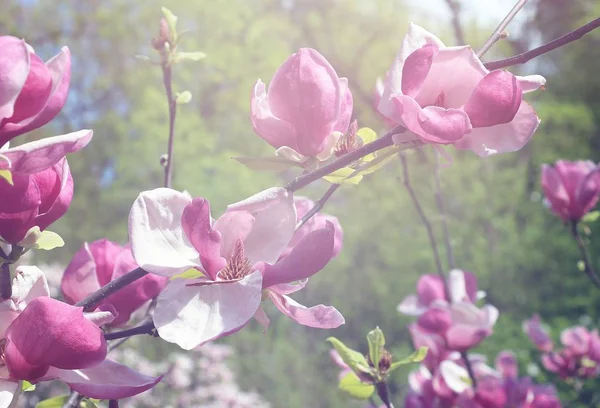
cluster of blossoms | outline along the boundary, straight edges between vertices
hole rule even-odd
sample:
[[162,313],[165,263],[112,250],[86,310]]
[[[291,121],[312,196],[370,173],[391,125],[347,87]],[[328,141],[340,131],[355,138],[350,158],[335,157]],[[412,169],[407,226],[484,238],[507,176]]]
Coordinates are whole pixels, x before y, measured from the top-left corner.
[[561,333],[560,338],[563,348],[559,350],[555,349],[554,344],[548,333],[544,328],[538,315],[534,315],[531,319],[525,321],[523,325],[524,330],[532,342],[542,354],[542,363],[545,369],[558,375],[564,379],[585,379],[595,377],[600,373],[600,336],[597,330],[591,332],[583,326],[577,326],[566,329]]

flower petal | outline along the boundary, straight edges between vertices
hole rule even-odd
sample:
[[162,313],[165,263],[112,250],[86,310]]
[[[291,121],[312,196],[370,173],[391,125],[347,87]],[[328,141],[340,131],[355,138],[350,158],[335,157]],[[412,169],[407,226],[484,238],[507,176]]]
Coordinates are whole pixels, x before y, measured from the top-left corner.
[[71,370],[51,369],[47,375],[60,379],[69,385],[69,387],[87,397],[101,399],[121,399],[130,397],[141,393],[153,387],[162,380],[163,376],[153,377],[144,375],[126,366],[108,359],[97,365],[90,368],[79,370]]
[[225,213],[215,221],[213,229],[221,233],[222,239],[220,249],[220,255],[226,259],[229,259],[233,253],[235,247],[238,240],[244,242],[251,231],[254,225],[255,220],[251,213],[244,211],[231,211]]
[[11,408],[15,405],[10,405],[13,401],[14,395],[19,393],[19,389],[21,386],[21,382],[14,381],[0,380],[0,407],[5,408]]
[[267,288],[271,286],[283,283],[288,283],[308,278],[323,269],[332,258],[333,254],[334,240],[334,228],[332,223],[327,222],[326,228],[313,231],[303,238],[292,250],[288,255],[281,259],[273,265],[268,264],[264,264],[263,271],[263,287]]
[[434,44],[426,44],[416,50],[407,57],[404,64],[402,75],[402,85],[401,83],[402,94],[414,98],[419,92],[428,74],[432,64],[433,58],[439,51],[439,47]]
[[216,282],[210,285],[196,286],[188,286],[189,281],[185,279],[178,279],[171,281],[159,296],[153,319],[160,337],[169,342],[177,344],[185,350],[190,350],[197,346],[236,330],[245,325],[254,315],[260,305],[262,294],[262,275],[258,270],[236,282]]
[[418,316],[425,312],[427,309],[424,305],[420,303],[418,297],[415,295],[410,295],[405,297],[403,301],[397,306],[397,311],[400,313],[411,316]]
[[185,208],[192,200],[187,194],[165,188],[158,189],[142,192],[133,204],[129,216],[129,233],[133,255],[139,266],[148,272],[163,276],[173,276],[200,265],[198,253],[186,236],[182,222],[182,216]]
[[339,118],[336,124],[333,129],[333,131],[337,131],[343,134],[347,131],[351,120],[353,109],[353,97],[351,92],[348,86],[348,82],[347,78],[340,78],[340,91],[342,96],[341,101],[342,101]]
[[543,76],[539,75],[529,75],[527,76],[517,76],[517,80],[519,81],[524,93],[527,93],[538,89],[546,84],[546,80]]
[[[14,104],[27,79],[30,67],[30,54],[25,41],[9,36],[0,36],[0,52],[3,56],[0,60],[0,97],[0,123],[4,119],[12,116],[14,111]],[[4,145],[9,138],[5,137],[0,130],[0,146]]]
[[281,295],[269,290],[269,296],[278,310],[298,323],[305,326],[324,329],[336,328],[345,323],[345,319],[337,309],[332,306],[318,305],[311,307],[307,307],[302,305],[285,295]]
[[511,122],[484,128],[475,128],[461,139],[454,143],[455,147],[462,150],[471,150],[481,157],[486,157],[494,154],[501,153],[511,152],[519,150],[529,141],[541,121],[532,107],[523,100],[514,118]]
[[3,155],[10,160],[12,174],[33,174],[44,170],[52,166],[62,159],[66,154],[78,151],[87,145],[92,138],[93,134],[92,130],[80,130],[80,131],[58,136],[51,137],[28,143],[3,151]]

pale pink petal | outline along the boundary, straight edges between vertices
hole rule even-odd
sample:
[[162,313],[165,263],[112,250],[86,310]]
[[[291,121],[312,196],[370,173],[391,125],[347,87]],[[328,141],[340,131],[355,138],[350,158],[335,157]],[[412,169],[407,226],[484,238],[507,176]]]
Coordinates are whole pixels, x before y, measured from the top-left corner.
[[308,279],[304,279],[296,283],[284,283],[271,286],[269,290],[273,291],[278,294],[283,295],[288,295],[296,292],[304,288],[308,284]]
[[343,361],[343,360],[339,354],[336,349],[331,349],[329,352],[330,357],[337,366],[343,369],[346,369],[350,367]]
[[199,197],[193,199],[184,209],[181,217],[181,221],[186,237],[192,244],[198,253],[204,270],[212,279],[216,279],[217,273],[226,266],[227,260],[220,256],[222,235],[219,231],[211,227],[210,203],[206,199]]
[[255,314],[260,304],[262,295],[262,274],[256,271],[236,282],[216,282],[212,285],[194,286],[188,286],[191,282],[185,279],[176,279],[170,282],[159,296],[153,319],[160,337],[169,342],[177,344],[185,350],[190,350],[199,345],[236,330],[245,325]]
[[255,314],[254,313],[254,318],[263,328],[263,334],[266,333],[270,325],[270,320],[262,307],[263,306],[259,306]]
[[90,130],[82,130],[75,132],[63,135],[46,138],[11,148],[3,152],[3,155],[11,161],[11,172],[20,174],[33,174],[44,170],[52,166],[62,159],[66,154],[78,151],[87,145],[92,138],[93,132]]
[[237,241],[240,240],[244,242],[251,231],[254,225],[255,220],[251,213],[244,211],[231,211],[225,213],[214,222],[213,229],[221,233],[222,241],[221,240],[220,255],[227,260],[233,253]]
[[402,94],[414,98],[419,92],[428,74],[432,64],[434,56],[439,52],[439,47],[434,44],[427,44],[412,53],[406,58],[402,74],[402,85],[401,83]]
[[463,352],[477,345],[485,338],[492,334],[492,329],[489,327],[483,327],[467,324],[453,324],[448,330],[445,336],[447,343],[449,349]]
[[251,265],[261,261],[274,264],[288,244],[294,233],[296,222],[296,213],[293,201],[293,195],[283,188],[279,187],[273,187],[258,193],[242,201],[228,206],[226,211],[247,211],[255,217],[254,226],[244,242],[244,251]]
[[[0,97],[0,123],[4,119],[12,116],[14,111],[14,104],[28,76],[30,64],[30,54],[25,41],[9,36],[0,36],[0,52],[2,56],[0,60]],[[0,129],[0,146],[4,144],[7,140]]]
[[451,144],[462,138],[471,131],[471,126],[468,115],[464,111],[456,109],[447,109],[437,106],[428,106],[421,108],[417,102],[412,98],[404,95],[395,95],[392,98],[402,122],[408,129],[427,141],[432,143]]
[[153,387],[162,380],[163,376],[155,377],[147,376],[142,374],[114,361],[108,359],[97,365],[90,368],[79,370],[70,370],[52,369],[48,372],[48,376],[60,379],[66,383],[74,390],[90,398],[105,399],[121,399],[130,397],[141,393]]
[[341,105],[340,114],[337,122],[332,131],[337,131],[345,134],[348,129],[352,117],[353,107],[353,97],[348,85],[348,81],[347,78],[340,78],[340,91],[342,96],[341,101],[342,101]]
[[292,124],[285,121],[274,116],[269,105],[269,101],[265,89],[264,83],[259,79],[254,86],[251,103],[251,118],[254,130],[257,134],[274,147],[277,148],[284,146],[288,146],[294,150],[298,150],[296,142],[297,134]]
[[523,330],[529,338],[530,340],[540,351],[547,352],[551,351],[553,348],[553,343],[548,333],[542,326],[540,317],[538,314],[534,314],[531,319],[523,321]]
[[333,224],[327,222],[327,228],[316,230],[310,233],[296,245],[288,255],[277,262],[273,265],[265,264],[263,268],[259,267],[263,272],[263,287],[267,288],[271,286],[283,283],[288,283],[308,278],[323,269],[331,259],[333,254],[334,234],[334,229]]
[[517,78],[520,83],[524,93],[527,93],[538,89],[546,84],[546,80],[543,76],[539,75],[529,75],[527,76],[517,76]]
[[565,348],[569,350],[572,354],[578,356],[582,356],[586,354],[589,349],[589,345],[591,336],[589,331],[585,327],[581,326],[576,326],[565,330],[561,332],[561,341]]
[[448,278],[448,286],[450,297],[451,302],[465,301],[467,298],[465,275],[462,270],[455,269],[455,270],[450,271]]
[[148,272],[163,276],[174,276],[200,265],[198,253],[186,236],[182,223],[182,215],[185,208],[192,200],[187,194],[165,188],[158,189],[142,192],[135,201],[129,215],[129,234],[133,255],[139,266]]
[[474,128],[494,126],[511,122],[515,116],[521,105],[523,92],[519,82],[513,74],[507,71],[501,70],[496,70],[486,75],[477,85],[469,99],[464,106],[464,110],[468,115],[472,125]]
[[333,155],[339,140],[343,135],[340,131],[333,131],[330,135],[326,137],[323,144],[323,148],[321,152],[315,156],[319,161],[325,161],[329,159]]
[[46,64],[46,68],[49,72],[51,81],[51,89],[43,107],[33,116],[27,118],[16,123],[7,123],[3,126],[2,133],[2,137],[8,137],[9,139],[19,134],[25,133],[42,126],[54,118],[60,111],[63,107],[66,101],[69,89],[71,61],[70,52],[67,47],[63,47],[59,53],[49,60]]
[[84,317],[95,324],[95,325],[100,326],[111,323],[118,317],[118,313],[115,308],[111,305],[104,305],[99,309],[93,312],[84,313]]
[[268,93],[269,105],[274,116],[294,125],[297,135],[297,151],[306,156],[314,156],[321,152],[325,138],[331,133],[340,116],[342,101],[342,86],[336,72],[329,62],[316,50],[308,48],[301,48],[284,62],[275,74],[269,86]]
[[22,384],[16,381],[12,381],[4,380],[0,379],[0,408],[12,408],[12,404],[14,395],[19,393],[21,385]]
[[269,296],[279,311],[302,325],[316,328],[329,329],[338,327],[346,322],[340,312],[332,306],[316,305],[318,306],[308,307],[302,305],[285,295],[279,295],[269,290]]
[[461,139],[454,143],[455,147],[462,150],[471,150],[481,157],[486,157],[495,154],[517,151],[527,144],[540,123],[540,120],[532,107],[527,102],[522,101],[521,105],[514,118],[511,122],[494,126],[483,128],[475,128]]
[[426,306],[420,303],[418,297],[415,295],[408,295],[397,307],[397,311],[403,314],[411,316],[419,316],[427,310]]
[[21,309],[25,307],[32,300],[38,297],[46,297],[51,296],[46,278],[43,272],[37,266],[20,266],[16,268],[15,275],[13,279],[12,290],[12,299],[18,304]]

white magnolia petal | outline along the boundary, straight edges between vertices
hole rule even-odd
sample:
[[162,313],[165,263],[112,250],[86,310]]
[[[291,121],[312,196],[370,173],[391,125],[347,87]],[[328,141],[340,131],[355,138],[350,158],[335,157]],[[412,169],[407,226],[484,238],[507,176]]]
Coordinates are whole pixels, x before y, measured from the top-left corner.
[[444,360],[440,365],[440,372],[443,379],[447,386],[453,391],[459,394],[465,391],[471,387],[470,382],[468,371],[464,368],[453,362],[448,360]]

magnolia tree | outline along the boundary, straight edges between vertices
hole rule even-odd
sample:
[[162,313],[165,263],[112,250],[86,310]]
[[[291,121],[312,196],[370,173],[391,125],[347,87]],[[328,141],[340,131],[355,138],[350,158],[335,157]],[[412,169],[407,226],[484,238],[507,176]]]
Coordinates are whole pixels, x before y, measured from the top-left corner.
[[[541,120],[523,96],[545,86],[541,75],[517,76],[504,68],[524,62],[573,41],[600,25],[598,19],[543,46],[502,61],[481,62],[486,51],[505,35],[505,28],[527,1],[520,1],[477,53],[470,45],[446,46],[436,35],[412,23],[383,81],[378,86],[377,111],[384,116],[390,130],[381,136],[353,121],[353,97],[347,78],[340,78],[332,65],[316,49],[302,48],[285,60],[266,86],[259,78],[250,93],[250,120],[255,133],[276,149],[270,157],[237,157],[239,162],[255,170],[299,170],[299,175],[282,187],[269,188],[228,206],[222,214],[211,214],[210,199],[171,189],[177,106],[190,101],[190,92],[174,93],[171,82],[172,70],[180,62],[205,58],[202,52],[181,52],[175,16],[164,8],[158,36],[151,41],[159,56],[169,108],[169,134],[167,152],[161,159],[165,174],[163,186],[139,194],[129,213],[129,242],[123,245],[105,239],[83,244],[64,271],[58,296],[51,297],[46,275],[37,265],[16,264],[28,250],[50,250],[64,244],[48,227],[67,212],[73,195],[73,181],[65,155],[83,149],[92,139],[92,129],[21,144],[18,137],[51,121],[67,100],[72,61],[67,47],[45,63],[24,40],[7,35],[0,38],[0,407],[18,406],[21,392],[35,390],[35,384],[58,379],[69,385],[72,394],[43,402],[39,406],[89,407],[107,399],[109,407],[118,407],[119,401],[148,391],[163,379],[184,392],[179,401],[160,401],[158,406],[217,404],[223,395],[213,396],[189,375],[196,369],[186,361],[184,351],[207,356],[215,346],[207,343],[242,330],[253,318],[267,330],[272,307],[299,324],[319,329],[337,328],[346,321],[333,305],[303,306],[292,295],[305,287],[310,277],[323,270],[341,251],[343,236],[339,219],[319,212],[339,187],[357,183],[398,156],[402,162],[404,185],[428,231],[438,274],[422,274],[414,294],[400,302],[398,312],[416,317],[408,327],[416,352],[398,360],[385,348],[385,334],[378,327],[367,334],[369,353],[356,352],[331,336],[334,361],[341,367],[340,387],[355,397],[391,408],[396,397],[389,392],[390,375],[402,364],[422,363],[408,378],[410,389],[403,399],[405,407],[561,407],[553,386],[520,376],[514,352],[499,352],[493,367],[470,350],[491,335],[500,312],[492,305],[483,303],[485,292],[478,290],[476,274],[455,266],[447,226],[443,223],[448,266],[442,266],[430,224],[411,186],[405,154],[407,150],[428,149],[452,162],[452,147],[482,157],[517,151],[529,142]],[[599,199],[600,183],[598,168],[593,162],[560,162],[542,168],[542,183],[549,208],[566,223],[582,255],[581,268],[599,288],[600,282],[589,259],[579,225]],[[579,326],[561,334],[562,348],[557,348],[536,315],[523,326],[540,352],[544,368],[578,384],[600,373],[600,336]],[[183,349],[171,365],[153,366],[114,350],[132,335],[152,335]],[[330,183],[327,193],[315,202],[296,193],[313,182]],[[444,205],[438,182],[438,206],[443,219]],[[250,399],[245,405],[258,407],[260,399]]]

